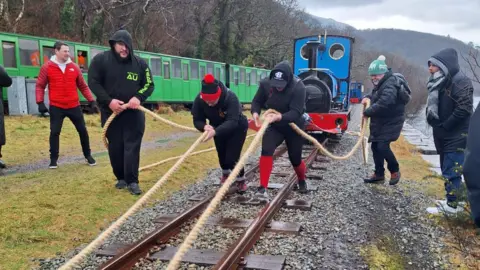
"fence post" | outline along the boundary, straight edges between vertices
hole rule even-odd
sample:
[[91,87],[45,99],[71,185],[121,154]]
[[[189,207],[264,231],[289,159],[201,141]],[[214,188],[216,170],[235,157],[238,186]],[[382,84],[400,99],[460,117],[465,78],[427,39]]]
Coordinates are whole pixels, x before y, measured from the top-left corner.
[[9,115],[24,115],[28,114],[28,109],[26,91],[25,77],[21,76],[12,76],[12,85],[7,89],[8,103],[8,107]]

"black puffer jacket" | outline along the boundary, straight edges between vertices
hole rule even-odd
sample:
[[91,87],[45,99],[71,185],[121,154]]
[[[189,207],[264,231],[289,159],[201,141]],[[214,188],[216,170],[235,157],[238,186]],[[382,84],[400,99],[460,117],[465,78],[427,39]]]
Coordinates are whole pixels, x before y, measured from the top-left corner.
[[477,107],[471,119],[468,133],[466,150],[465,151],[465,159],[463,168],[463,172],[468,192],[468,197],[470,202],[472,215],[476,225],[480,229],[480,140],[479,142],[480,134],[480,107]]
[[2,96],[3,98],[3,91],[6,91],[8,90],[6,88],[11,86],[12,85],[12,81],[11,77],[10,77],[2,66],[0,66],[0,146],[5,145],[6,143],[5,125],[4,122],[4,112],[3,101]]
[[364,96],[372,101],[371,102],[370,107],[365,110],[365,116],[371,117],[370,124],[370,131],[369,142],[386,141],[395,141],[399,138],[405,119],[405,104],[403,103],[398,95],[399,88],[400,86],[390,70],[388,71],[373,90],[372,94]]
[[434,142],[438,152],[448,152],[463,151],[466,146],[466,135],[468,132],[470,117],[473,111],[473,86],[471,80],[460,72],[457,53],[454,49],[446,48],[431,57],[441,62],[444,66],[440,66],[447,79],[445,86],[439,92],[439,102],[438,107],[439,123],[432,123]]

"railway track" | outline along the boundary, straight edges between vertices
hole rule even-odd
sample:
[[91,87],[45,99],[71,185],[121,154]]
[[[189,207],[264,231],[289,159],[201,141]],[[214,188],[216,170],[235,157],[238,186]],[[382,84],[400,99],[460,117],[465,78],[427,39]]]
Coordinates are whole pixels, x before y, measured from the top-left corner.
[[[208,236],[216,233],[210,231],[211,227],[236,231],[220,243],[199,245],[204,248],[198,249],[195,244],[181,260],[191,269],[282,269],[286,259],[284,256],[277,256],[248,254],[264,231],[285,234],[299,234],[302,225],[294,222],[283,222],[271,220],[279,210],[283,208],[307,211],[311,208],[311,202],[299,199],[288,200],[295,186],[297,178],[289,162],[285,147],[281,147],[274,154],[274,168],[269,186],[270,202],[265,205],[257,201],[251,201],[248,196],[235,195],[236,188],[232,187],[223,200],[219,216],[211,216],[206,225],[204,236],[199,238],[196,242],[208,242]],[[163,215],[156,219],[157,228],[138,241],[130,245],[114,243],[96,252],[97,257],[112,257],[97,269],[164,269],[177,250],[176,246],[180,245],[193,224],[213,198],[216,192],[209,194],[198,194],[188,198],[195,204],[179,214],[171,214]],[[322,166],[313,166],[319,152],[311,146],[305,144],[303,157],[309,170],[320,170]],[[255,192],[258,184],[258,162],[246,171],[246,175],[249,182],[250,189],[247,193]],[[313,179],[322,179],[317,175],[312,177],[311,173],[307,171],[309,175],[309,192],[316,190]],[[239,213],[233,214],[229,213],[231,208],[242,209],[240,217],[235,217]],[[152,266],[157,262],[164,265]],[[322,143],[327,143],[326,138]],[[151,264],[145,268],[145,264]],[[200,268],[190,268],[195,266]]]

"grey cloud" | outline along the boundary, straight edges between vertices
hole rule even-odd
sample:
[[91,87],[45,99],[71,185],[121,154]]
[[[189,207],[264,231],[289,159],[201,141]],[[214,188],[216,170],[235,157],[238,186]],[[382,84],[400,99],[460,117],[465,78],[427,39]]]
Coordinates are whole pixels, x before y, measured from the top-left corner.
[[345,7],[368,6],[379,4],[385,1],[386,0],[298,0],[300,5],[305,8],[308,9],[319,9],[326,8]]

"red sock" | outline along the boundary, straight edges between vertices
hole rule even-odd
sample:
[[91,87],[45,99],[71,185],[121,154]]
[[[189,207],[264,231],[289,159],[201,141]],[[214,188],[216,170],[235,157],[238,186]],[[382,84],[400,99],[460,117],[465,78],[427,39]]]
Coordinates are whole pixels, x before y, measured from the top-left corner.
[[267,189],[268,185],[268,184],[273,165],[273,157],[271,156],[261,156],[260,159],[260,185]]
[[295,167],[294,168],[295,171],[297,175],[299,181],[304,181],[306,178],[305,173],[306,175],[306,166],[303,160],[299,166]]

